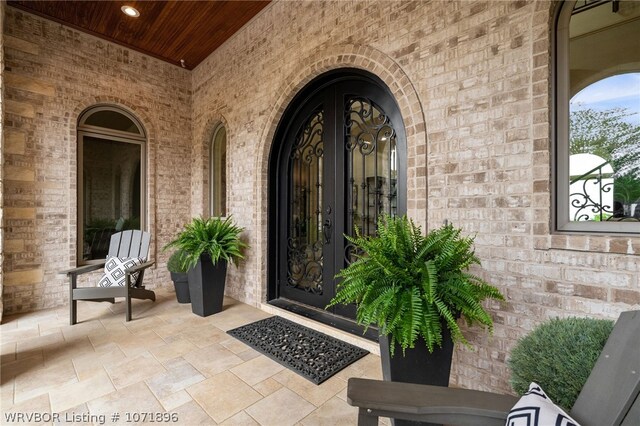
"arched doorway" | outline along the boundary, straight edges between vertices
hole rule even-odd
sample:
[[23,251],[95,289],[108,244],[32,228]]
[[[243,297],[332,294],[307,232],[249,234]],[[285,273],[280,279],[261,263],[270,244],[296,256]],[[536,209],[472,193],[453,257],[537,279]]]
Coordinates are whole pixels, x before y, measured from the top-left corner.
[[310,82],[291,102],[278,126],[269,162],[269,297],[270,303],[334,324],[337,318],[354,319],[355,307],[338,307],[324,310],[336,291],[336,273],[353,259],[353,252],[343,234],[354,235],[356,227],[364,234],[374,234],[377,220],[381,214],[401,215],[406,213],[406,139],[403,122],[398,107],[388,89],[378,78],[361,70],[343,69],[327,73]]

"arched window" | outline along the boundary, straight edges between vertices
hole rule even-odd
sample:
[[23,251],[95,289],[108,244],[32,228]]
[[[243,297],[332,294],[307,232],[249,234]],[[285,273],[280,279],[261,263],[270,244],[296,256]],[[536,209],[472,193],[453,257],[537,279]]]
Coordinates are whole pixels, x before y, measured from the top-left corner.
[[213,137],[211,141],[209,153],[209,168],[210,174],[209,179],[210,183],[209,188],[210,192],[209,196],[210,204],[210,216],[222,217],[226,215],[226,154],[227,134],[224,126],[220,125],[215,129]]
[[564,2],[557,16],[556,41],[556,153],[556,205],[555,230],[570,231],[620,233],[640,233],[640,2],[582,0]]
[[80,115],[78,126],[78,263],[105,258],[107,253],[111,234],[127,229],[145,229],[145,190],[146,186],[145,159],[146,135],[143,127],[133,115],[117,107],[105,105],[99,105],[90,108]]

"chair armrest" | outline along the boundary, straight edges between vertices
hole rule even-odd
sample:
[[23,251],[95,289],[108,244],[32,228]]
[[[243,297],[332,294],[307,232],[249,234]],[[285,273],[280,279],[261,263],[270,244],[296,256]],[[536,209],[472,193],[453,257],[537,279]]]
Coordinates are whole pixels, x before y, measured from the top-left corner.
[[347,400],[349,404],[360,408],[360,416],[388,417],[465,426],[496,425],[504,425],[509,411],[518,401],[517,397],[473,390],[414,384],[354,378],[350,378],[348,382]]
[[139,265],[129,268],[125,270],[125,273],[130,274],[132,274],[138,272],[147,268],[151,266],[156,262],[152,261],[149,261]]
[[94,264],[90,264],[71,269],[65,270],[58,272],[59,274],[70,275],[78,275],[104,268],[106,262],[102,261],[104,262]]

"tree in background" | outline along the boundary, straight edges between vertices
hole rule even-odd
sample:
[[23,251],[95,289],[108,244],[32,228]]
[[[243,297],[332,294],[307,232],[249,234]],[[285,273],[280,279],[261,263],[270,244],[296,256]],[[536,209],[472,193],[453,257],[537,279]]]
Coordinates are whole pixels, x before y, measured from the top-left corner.
[[616,108],[605,110],[597,110],[589,108],[578,108],[572,110],[570,114],[570,155],[582,153],[594,154],[604,159],[611,164],[615,172],[614,199],[626,203],[640,200],[640,125],[632,123],[629,119],[640,114],[630,112],[624,108]]

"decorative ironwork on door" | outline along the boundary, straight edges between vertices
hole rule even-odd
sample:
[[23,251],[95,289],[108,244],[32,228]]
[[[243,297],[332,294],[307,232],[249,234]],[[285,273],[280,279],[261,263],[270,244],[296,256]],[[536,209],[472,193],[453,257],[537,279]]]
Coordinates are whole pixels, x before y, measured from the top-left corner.
[[[380,214],[398,215],[406,213],[406,139],[402,118],[393,97],[372,78],[351,69],[324,75],[296,96],[295,102],[286,111],[276,133],[273,155],[270,160],[270,177],[273,183],[269,188],[269,290],[276,303],[298,310],[313,309],[316,313],[326,309],[339,284],[336,274],[353,260],[353,251],[344,235],[354,235],[356,229],[367,235],[374,235]],[[355,306],[345,305],[329,308],[328,313],[345,318],[355,318]]]
[[[353,236],[357,227],[361,235],[375,235],[379,216],[384,213],[394,217],[397,213],[397,184],[398,174],[396,132],[390,119],[372,100],[364,97],[355,97],[347,100],[345,107],[345,145],[348,182],[347,199],[348,212],[347,229],[348,234]],[[347,244],[345,248],[345,262],[350,263],[353,259],[353,245]]]
[[324,114],[322,109],[314,112],[296,136],[290,159],[290,171],[291,175],[290,184],[291,203],[289,211],[289,237],[287,241],[287,285],[291,287],[315,294],[323,294],[323,246],[325,238],[322,225],[322,206],[324,138]]

